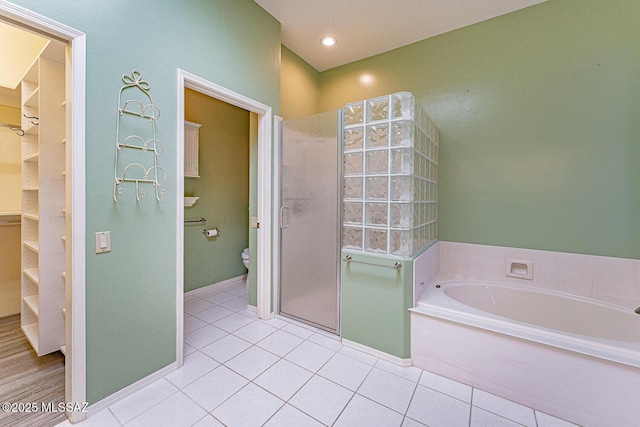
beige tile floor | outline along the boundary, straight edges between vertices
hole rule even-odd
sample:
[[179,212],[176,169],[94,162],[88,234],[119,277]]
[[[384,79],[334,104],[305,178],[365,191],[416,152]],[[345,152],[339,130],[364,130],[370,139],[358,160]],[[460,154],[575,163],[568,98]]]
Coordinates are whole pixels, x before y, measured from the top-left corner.
[[510,426],[568,427],[573,424],[485,392],[414,367],[402,368],[362,352],[343,346],[337,337],[280,317],[265,322],[248,310],[243,281],[221,287],[212,287],[201,293],[185,296],[185,357],[183,367],[80,423],[81,427],[151,426],[156,427],[264,426],[273,427],[335,426],[346,427],[399,426],[403,427]]

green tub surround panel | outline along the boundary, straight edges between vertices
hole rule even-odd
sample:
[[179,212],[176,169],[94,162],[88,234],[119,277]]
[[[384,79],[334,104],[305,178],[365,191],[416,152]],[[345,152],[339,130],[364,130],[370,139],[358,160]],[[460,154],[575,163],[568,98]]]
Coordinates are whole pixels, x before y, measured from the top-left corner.
[[[203,94],[187,89],[185,93],[185,119],[202,125],[199,129],[199,178],[185,178],[184,189],[186,196],[196,196],[200,199],[191,207],[185,207],[185,219],[197,219],[203,217],[207,219],[206,225],[185,225],[184,244],[184,290],[189,291],[245,274],[246,270],[242,262],[240,254],[249,244],[249,112]],[[220,234],[215,237],[206,237],[201,233],[204,228],[218,228]]]
[[[158,0],[139,0],[135,2],[100,2],[12,0],[17,4],[86,33],[86,249],[86,399],[93,404],[176,361],[176,202],[184,196],[176,194],[177,175],[176,160],[177,111],[177,68],[182,69],[272,107],[275,115],[280,111],[280,24],[252,0],[192,0],[185,2]],[[164,143],[165,150],[158,163],[167,170],[166,193],[163,201],[157,203],[151,195],[140,202],[125,188],[121,202],[114,203],[112,195],[117,97],[122,75],[138,68],[151,86],[151,94],[162,115],[156,122],[157,138]],[[111,230],[112,252],[95,255],[94,232]]]
[[[402,359],[410,359],[410,314],[408,310],[413,306],[413,257],[405,258],[395,258],[366,254],[358,251],[342,250],[341,337],[349,340]],[[400,270],[343,261],[346,255],[351,255],[352,260],[388,266],[393,266],[395,262],[401,262],[403,266]]]
[[320,111],[338,108],[350,102],[400,91],[411,91],[440,129],[438,216],[438,238],[450,241],[640,259],[640,196],[638,192],[640,148],[640,42],[640,2],[633,0],[553,0],[320,73]]

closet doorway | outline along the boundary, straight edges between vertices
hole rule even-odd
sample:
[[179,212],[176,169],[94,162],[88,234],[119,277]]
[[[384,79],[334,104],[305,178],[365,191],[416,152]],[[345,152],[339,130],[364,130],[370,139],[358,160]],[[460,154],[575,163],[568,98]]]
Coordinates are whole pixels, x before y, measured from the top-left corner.
[[[5,374],[0,382],[3,402],[20,402],[27,396],[41,395],[43,402],[64,402],[65,394],[65,302],[66,238],[65,203],[66,137],[65,44],[1,22],[2,40],[11,42],[1,50],[7,57],[2,59],[2,63],[11,65],[0,71],[0,84],[15,94],[3,99],[3,126],[15,134],[18,138],[5,138],[4,145],[15,144],[7,153],[18,154],[9,158],[3,171],[7,178],[0,181],[1,190],[7,195],[0,198],[0,210],[13,214],[1,231],[20,229],[20,234],[13,232],[3,250],[16,250],[17,257],[11,257],[0,268],[5,271],[18,272],[0,285],[6,289],[17,284],[19,292],[5,292],[7,297],[18,298],[17,311],[2,317],[2,359],[0,369]],[[4,413],[0,418],[8,418],[10,423],[36,423],[33,415]],[[59,422],[65,419],[64,414],[42,414],[38,418],[45,417],[46,421]]]
[[[2,172],[12,175],[10,188],[3,188],[3,201],[11,205],[6,208],[3,228],[16,228],[20,230],[17,242],[19,294],[18,313],[0,317],[0,370],[4,374],[0,382],[0,400],[4,402],[85,402],[84,271],[84,123],[85,51],[84,34],[28,10],[0,0],[0,54],[3,67],[0,71],[1,101],[5,115],[0,122],[16,134],[19,154],[4,165]],[[40,412],[36,413],[0,413],[0,424],[21,425],[54,424],[67,418],[65,413]],[[70,418],[75,422],[84,419],[84,413],[71,413]],[[30,49],[19,45],[25,38],[32,41]]]

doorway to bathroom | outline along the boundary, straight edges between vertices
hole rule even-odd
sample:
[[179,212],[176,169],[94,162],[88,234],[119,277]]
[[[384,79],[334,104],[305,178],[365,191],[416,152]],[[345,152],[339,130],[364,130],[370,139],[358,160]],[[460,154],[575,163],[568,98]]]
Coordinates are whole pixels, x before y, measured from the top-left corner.
[[[252,287],[249,302],[255,309],[257,317],[267,319],[273,316],[272,293],[271,289],[272,259],[271,249],[272,245],[272,143],[273,115],[271,107],[246,97],[186,71],[178,69],[178,89],[177,122],[179,131],[177,137],[177,200],[176,264],[176,305],[177,317],[176,351],[178,364],[182,364],[184,353],[184,329],[185,229],[185,217],[184,197],[185,189],[184,177],[185,167],[185,139],[183,130],[185,122],[185,88],[247,111],[250,115],[250,139],[255,138],[256,143],[255,158],[251,159],[251,174],[255,173],[256,190],[251,192],[255,197],[255,213],[249,212],[249,238],[251,250],[250,271],[255,277],[255,292]],[[224,225],[206,222],[207,231],[219,228],[219,237],[226,233]],[[238,263],[242,263],[241,251],[232,255],[236,258]],[[202,238],[216,238],[212,235]]]
[[255,171],[257,141],[251,135],[251,122],[255,120],[254,114],[244,109],[187,88],[185,92],[185,157],[184,190],[185,199],[184,254],[184,291],[188,292],[210,285],[241,278],[247,273],[241,255],[250,245],[250,239],[255,241],[255,229],[250,229],[250,216],[256,216],[256,175],[249,172]]
[[298,119],[285,120],[282,124],[280,152],[281,156],[280,233],[280,268],[279,313],[283,316],[297,320],[339,335],[340,292],[341,192],[342,151],[339,141],[340,118],[339,109]]

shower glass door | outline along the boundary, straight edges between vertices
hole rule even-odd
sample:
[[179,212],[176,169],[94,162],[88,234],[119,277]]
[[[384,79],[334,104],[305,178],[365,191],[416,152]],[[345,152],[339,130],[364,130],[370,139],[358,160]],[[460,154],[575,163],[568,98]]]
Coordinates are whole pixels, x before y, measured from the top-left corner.
[[341,149],[338,136],[339,122],[338,110],[302,118],[284,121],[282,130],[281,221],[281,276],[279,298],[279,314],[339,334],[339,269],[341,222],[340,208],[341,190],[339,177],[341,172]]

